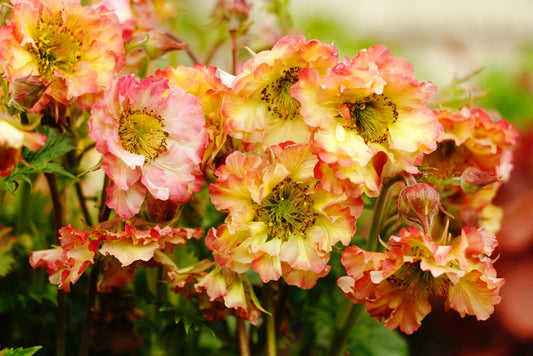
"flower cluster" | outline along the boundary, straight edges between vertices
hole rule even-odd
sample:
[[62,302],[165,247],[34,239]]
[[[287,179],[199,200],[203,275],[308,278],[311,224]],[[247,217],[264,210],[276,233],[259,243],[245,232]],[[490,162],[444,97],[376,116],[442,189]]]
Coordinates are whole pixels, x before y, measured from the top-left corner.
[[35,98],[27,108],[32,112],[39,112],[52,100],[66,104],[73,100],[87,107],[94,101],[94,96],[106,88],[109,82],[124,64],[125,59],[121,25],[114,12],[104,6],[92,7],[83,6],[77,0],[42,0],[38,1],[12,0],[12,18],[7,20],[7,25],[0,27],[0,41],[3,49],[0,53],[0,61],[11,84],[29,83],[42,88],[41,96]]
[[207,140],[205,129],[205,119],[197,98],[178,87],[169,87],[167,78],[147,78],[137,82],[135,75],[128,75],[111,82],[102,99],[93,106],[91,113],[89,136],[95,140],[97,149],[103,156],[102,167],[113,183],[108,188],[109,197],[108,206],[115,209],[118,215],[125,219],[133,217],[141,209],[147,189],[153,197],[163,201],[170,200],[178,202],[187,202],[193,193],[199,191],[202,186],[201,172],[199,168]]
[[[190,239],[200,239],[203,234],[201,230],[195,229],[163,227],[157,225],[150,227],[140,221],[140,227],[147,230],[142,230],[127,222],[123,227],[121,221],[111,221],[101,224],[91,231],[87,232],[78,230],[69,225],[59,230],[59,238],[60,246],[52,249],[31,252],[30,263],[33,267],[45,267],[50,277],[50,282],[57,285],[59,289],[70,291],[70,283],[74,284],[89,265],[95,263],[95,256],[111,256],[120,263],[120,267],[127,267],[136,262],[149,262],[157,251],[165,251],[171,253],[175,246],[183,245]],[[124,273],[115,262],[108,263],[109,268],[114,273],[106,273],[101,283],[107,288],[120,287],[128,280],[116,276]]]
[[[91,264],[103,263],[98,289],[105,293],[134,281],[136,266],[159,266],[166,270],[165,279],[172,291],[197,300],[208,320],[217,321],[234,314],[258,326],[263,309],[254,291],[268,284],[313,288],[329,273],[334,249],[342,250],[341,261],[347,275],[338,279],[339,288],[353,303],[364,303],[368,312],[387,326],[412,334],[431,310],[430,297],[444,297],[446,307],[485,321],[493,311],[504,279],[497,278],[491,257],[495,248],[500,212],[491,202],[499,186],[509,177],[516,130],[506,121],[477,108],[431,110],[429,102],[436,88],[431,82],[418,82],[408,60],[394,57],[385,45],[376,45],[340,60],[335,46],[300,36],[284,36],[271,49],[252,54],[235,76],[203,64],[170,66],[148,72],[138,49],[152,61],[170,50],[181,50],[187,46],[157,27],[155,10],[145,1],[84,6],[77,0],[12,0],[12,16],[0,30],[0,61],[9,91],[4,94],[10,110],[25,118],[27,112],[55,117],[75,138],[87,132],[85,151],[95,148],[105,178],[96,225],[87,212],[83,230],[68,225],[59,229],[59,247],[31,252],[30,265],[45,268],[52,282],[67,292]],[[0,176],[8,177],[22,158],[23,145],[33,152],[44,146],[45,136],[32,131],[37,125],[22,124],[3,112],[0,117]],[[365,207],[374,210],[365,246],[354,244],[358,221]],[[197,244],[201,251],[184,267],[174,247]],[[240,16],[248,16],[247,2],[239,1],[230,6]]]
[[494,307],[500,300],[499,291],[504,282],[502,278],[497,278],[490,256],[496,245],[495,236],[485,230],[465,227],[458,237],[443,236],[439,241],[412,226],[400,230],[398,234],[391,236],[387,252],[368,252],[356,246],[347,248],[343,253],[341,261],[345,267],[348,275],[339,279],[338,284],[348,298],[357,303],[366,303],[366,310],[377,319],[384,319],[385,327],[398,328],[409,334],[418,329],[422,320],[431,310],[429,298],[433,296],[444,297],[446,308],[456,309],[462,315],[475,315],[478,320],[485,320],[492,314]]

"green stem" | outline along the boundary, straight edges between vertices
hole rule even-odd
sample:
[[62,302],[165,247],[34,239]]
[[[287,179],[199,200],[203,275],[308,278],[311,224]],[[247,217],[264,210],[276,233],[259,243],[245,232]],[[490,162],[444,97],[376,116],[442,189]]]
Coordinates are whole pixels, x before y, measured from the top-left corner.
[[[83,193],[82,187],[80,181],[75,181],[75,189],[76,193],[85,221],[89,226],[93,225],[91,216],[88,209],[86,199]],[[76,154],[73,150],[67,154],[68,163],[71,167],[75,167],[75,162],[79,162],[81,156]]]
[[331,345],[328,355],[331,356],[339,356],[343,354],[345,347],[346,343],[355,330],[358,324],[363,311],[365,307],[365,304],[355,304],[349,301],[347,308],[349,310],[345,310],[345,316],[342,329],[340,331],[336,336],[333,343]]
[[275,311],[273,305],[273,296],[274,292],[272,286],[269,284],[265,284],[265,309],[271,313],[270,315],[265,315],[266,327],[267,356],[276,356],[276,340],[275,317]]
[[382,189],[376,201],[374,212],[367,242],[366,251],[376,251],[378,246],[378,238],[382,227],[382,223],[386,218],[385,213],[387,208],[388,208],[390,188],[396,183],[403,180],[402,176],[396,176],[389,178],[385,179]]
[[237,318],[237,325],[238,337],[240,353],[240,356],[250,356],[250,349],[249,342],[246,329],[245,319],[238,317]]
[[[403,180],[402,176],[398,175],[384,180],[382,189],[376,201],[368,238],[366,248],[367,251],[376,251],[378,247],[378,238],[382,229],[382,224],[386,219],[386,213],[389,206],[391,188],[398,182]],[[344,312],[346,316],[343,321],[341,329],[334,339],[330,347],[329,356],[335,356],[341,355],[344,351],[346,343],[355,330],[359,322],[362,312],[365,308],[365,304],[354,304],[349,301],[347,308]]]

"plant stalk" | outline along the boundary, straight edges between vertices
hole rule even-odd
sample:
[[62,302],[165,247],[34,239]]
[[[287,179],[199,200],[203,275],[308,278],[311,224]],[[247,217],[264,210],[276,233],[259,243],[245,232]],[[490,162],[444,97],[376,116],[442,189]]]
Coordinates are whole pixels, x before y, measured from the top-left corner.
[[[366,251],[377,251],[378,245],[378,238],[382,228],[382,223],[387,220],[385,214],[388,207],[390,190],[396,182],[403,180],[402,176],[397,176],[385,179],[382,189],[376,201],[368,238],[366,246]],[[329,356],[339,356],[344,352],[345,346],[349,338],[355,330],[359,322],[362,312],[365,308],[365,304],[356,304],[349,302],[343,323],[341,328],[330,347]]]
[[343,325],[340,331],[336,336],[333,343],[331,345],[328,355],[331,356],[341,356],[344,351],[346,343],[355,330],[358,324],[363,311],[366,304],[355,304],[349,301],[347,308],[346,315],[344,319]]
[[272,286],[269,284],[265,284],[265,309],[271,313],[270,315],[265,315],[266,326],[266,330],[267,356],[276,356],[277,352],[276,347],[276,339],[275,316],[275,311],[273,305],[273,299],[274,295]]
[[[82,333],[82,337],[80,345],[80,349],[79,356],[88,356],[89,340],[92,321],[92,316],[97,294],[97,286],[100,269],[100,264],[98,260],[96,260],[90,274],[88,294],[85,316]],[[98,223],[108,220],[110,214],[110,210],[106,204],[107,196],[106,189],[110,182],[109,178],[106,174],[103,183],[98,216]]]
[[[53,224],[56,242],[56,244],[60,244],[58,233],[59,229],[63,226],[63,206],[57,184],[56,176],[52,173],[44,173],[49,187],[53,208]],[[58,310],[57,319],[56,355],[57,356],[62,356],[65,354],[66,334],[66,325],[67,321],[66,312],[66,297],[64,291],[58,290],[57,295]]]
[[241,318],[242,317],[237,317],[237,325],[238,337],[240,353],[240,356],[250,356],[250,349],[249,342],[246,329],[245,319]]

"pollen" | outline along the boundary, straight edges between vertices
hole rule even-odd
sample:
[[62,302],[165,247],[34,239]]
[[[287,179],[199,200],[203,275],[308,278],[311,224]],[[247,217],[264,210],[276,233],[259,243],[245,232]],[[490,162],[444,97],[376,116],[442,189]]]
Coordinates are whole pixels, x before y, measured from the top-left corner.
[[153,112],[128,109],[120,116],[118,134],[119,138],[119,142],[123,149],[131,153],[145,156],[147,161],[151,162],[156,159],[159,155],[167,151],[166,140],[169,134],[163,128],[161,117]]
[[447,295],[449,287],[449,280],[445,276],[435,277],[428,271],[423,271],[420,267],[420,261],[413,263],[406,263],[401,266],[400,269],[387,279],[390,284],[396,288],[406,290],[411,290],[422,294],[426,297],[431,295],[436,296],[443,296]]
[[82,44],[80,40],[75,36],[70,28],[64,24],[60,16],[58,16],[47,21],[41,19],[37,25],[33,44],[28,44],[26,49],[35,56],[41,74],[49,78],[54,76],[54,70],[60,70],[66,73],[73,73],[76,65],[80,61]]
[[268,228],[269,232],[268,240],[275,239],[287,240],[290,236],[297,235],[304,236],[308,229],[316,223],[317,213],[312,211],[312,201],[309,195],[307,194],[305,185],[299,184],[287,178],[276,186],[270,194],[264,198],[257,208],[257,212],[255,220],[264,222]]
[[371,96],[366,97],[359,101],[353,102],[344,102],[339,107],[340,117],[344,128],[351,130],[355,130],[363,139],[367,143],[381,143],[386,140],[390,125],[396,122],[398,117],[398,113],[396,105],[389,99],[386,96],[374,94]]
[[295,98],[290,95],[290,89],[298,80],[299,75],[301,68],[297,67],[293,67],[284,70],[282,75],[276,80],[268,84],[261,92],[261,100],[266,102],[268,111],[276,118],[287,120],[292,120],[299,114],[301,105]]

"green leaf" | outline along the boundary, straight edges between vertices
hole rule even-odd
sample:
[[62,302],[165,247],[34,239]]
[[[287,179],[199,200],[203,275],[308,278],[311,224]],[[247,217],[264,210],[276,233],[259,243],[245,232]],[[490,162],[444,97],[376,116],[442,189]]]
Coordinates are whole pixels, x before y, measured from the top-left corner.
[[360,322],[348,343],[348,349],[351,354],[362,356],[378,356],[382,355],[395,356],[408,356],[408,346],[406,340],[396,330],[390,330],[374,319],[365,311],[361,316]]
[[51,128],[47,128],[41,133],[47,136],[47,139],[45,144],[40,150],[33,152],[25,150],[24,155],[25,160],[30,164],[34,166],[41,166],[62,155],[75,149],[75,148],[71,134],[62,134]]
[[13,265],[16,261],[11,255],[9,249],[4,249],[0,250],[0,277],[3,277],[7,275],[11,270]]
[[48,137],[45,144],[40,150],[33,152],[23,148],[23,156],[28,165],[20,163],[18,165],[8,177],[0,179],[0,187],[12,193],[16,191],[19,185],[18,181],[27,181],[31,186],[32,182],[30,175],[38,173],[53,173],[65,176],[75,180],[78,179],[59,164],[51,161],[75,149],[71,135],[67,134],[62,134],[51,128],[46,128],[41,132]]
[[15,349],[11,348],[7,349],[8,348],[4,348],[3,350],[0,350],[0,356],[30,356],[35,354],[38,350],[42,348],[42,346],[33,346],[35,347],[25,348],[27,349],[19,348]]

